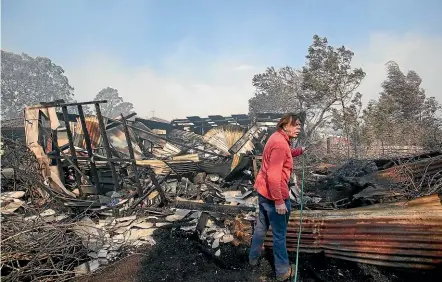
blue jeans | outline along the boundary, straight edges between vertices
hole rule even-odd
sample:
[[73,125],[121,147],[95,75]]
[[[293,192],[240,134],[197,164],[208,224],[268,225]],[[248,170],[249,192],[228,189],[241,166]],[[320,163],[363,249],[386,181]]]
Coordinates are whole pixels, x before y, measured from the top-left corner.
[[287,272],[289,265],[288,255],[286,245],[286,239],[287,229],[290,212],[290,200],[288,199],[284,201],[288,211],[285,215],[281,215],[276,212],[274,200],[272,201],[260,195],[259,196],[259,214],[257,218],[249,255],[249,260],[257,260],[261,254],[261,251],[265,236],[270,226],[272,227],[273,243],[273,250],[276,276],[282,276]]

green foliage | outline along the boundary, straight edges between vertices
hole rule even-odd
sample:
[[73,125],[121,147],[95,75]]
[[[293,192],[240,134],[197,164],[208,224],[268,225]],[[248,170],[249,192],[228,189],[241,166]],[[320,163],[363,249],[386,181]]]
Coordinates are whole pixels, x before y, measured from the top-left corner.
[[70,101],[73,97],[73,92],[74,88],[69,85],[68,79],[64,74],[63,68],[53,63],[50,59],[42,57],[33,58],[26,54],[17,54],[1,50],[1,103],[2,119],[10,119],[18,117],[23,114],[23,109],[27,106],[38,104],[41,102],[48,102],[60,99]]
[[316,98],[317,103],[325,102],[332,105],[343,100],[347,102],[352,99],[352,95],[362,81],[365,76],[365,72],[360,68],[352,69],[351,63],[354,53],[342,46],[337,49],[328,45],[327,37],[322,38],[317,35],[313,36],[313,44],[308,48],[307,63],[302,69],[303,77],[303,89],[313,92],[312,96]]
[[117,117],[121,114],[125,115],[125,116],[133,112],[133,104],[129,102],[124,102],[122,97],[119,96],[118,90],[108,87],[101,90],[96,96],[94,100],[96,101],[103,100],[107,100],[107,103],[100,105],[101,110],[103,115],[107,117],[113,118]]
[[[308,48],[307,62],[302,71],[303,75],[303,89],[312,93],[312,98],[318,105],[325,105],[319,113],[321,118],[330,114],[333,127],[336,130],[342,130],[346,137],[354,144],[358,143],[360,123],[359,119],[362,105],[361,100],[362,94],[355,92],[363,80],[366,74],[361,68],[352,68],[351,64],[354,53],[343,46],[336,48],[329,45],[326,37],[322,38],[316,35],[313,38],[313,44]],[[348,154],[350,154],[350,148],[348,148]]]
[[362,94],[356,91],[367,74],[360,68],[353,68],[351,64],[354,54],[343,46],[337,48],[330,46],[327,39],[314,35],[312,44],[308,49],[306,64],[299,71],[288,66],[278,69],[269,66],[263,73],[255,75],[253,79],[256,94],[249,101],[249,115],[261,112],[272,112],[281,113],[307,111],[306,132],[308,138],[312,137],[320,129],[332,128],[342,133],[349,140],[348,155],[352,149],[357,157],[360,152],[360,147],[366,146],[379,141],[389,146],[410,145],[422,146],[427,149],[441,148],[442,120],[438,116],[442,109],[434,97],[426,97],[425,92],[421,87],[422,80],[416,72],[411,70],[406,73],[402,72],[397,63],[391,61],[387,63],[387,78],[382,84],[383,89],[378,100],[369,102],[364,110],[362,106]]
[[311,138],[317,130],[333,122],[336,129],[348,128],[355,125],[361,106],[361,94],[355,92],[366,74],[360,69],[352,69],[351,64],[353,53],[344,47],[335,48],[328,45],[327,39],[314,35],[312,44],[308,49],[306,65],[299,71],[287,66],[278,70],[273,67],[267,68],[264,73],[255,75],[253,79],[253,85],[255,89],[255,95],[249,101],[249,113],[252,115],[259,112],[274,112],[279,113],[307,111],[306,137]]
[[440,146],[441,126],[441,120],[437,115],[441,107],[434,97],[426,97],[425,92],[421,87],[422,80],[416,72],[411,70],[406,74],[401,71],[397,63],[391,61],[387,63],[387,78],[382,84],[383,91],[380,94],[379,101],[371,101],[364,113],[364,120],[371,133],[370,139],[373,140],[377,139],[385,143],[397,145],[413,145],[422,146],[427,149],[434,149]]
[[255,113],[284,113],[296,111],[302,111],[305,107],[306,98],[301,88],[301,77],[300,72],[288,66],[287,66],[276,71],[274,67],[267,68],[265,72],[260,74],[255,75],[252,81],[254,87],[256,88],[254,97],[249,100],[249,111],[252,115]]

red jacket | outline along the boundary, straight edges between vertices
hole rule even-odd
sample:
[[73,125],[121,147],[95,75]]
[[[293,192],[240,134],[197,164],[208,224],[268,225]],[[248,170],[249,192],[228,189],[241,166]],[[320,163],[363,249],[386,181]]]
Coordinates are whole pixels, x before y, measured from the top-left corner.
[[254,187],[256,188],[258,193],[268,199],[275,201],[275,204],[283,204],[285,200],[289,198],[289,191],[288,184],[293,168],[293,158],[302,154],[302,148],[291,149],[288,135],[283,130],[279,130],[271,135],[266,144],[263,152],[261,168],[257,176]]

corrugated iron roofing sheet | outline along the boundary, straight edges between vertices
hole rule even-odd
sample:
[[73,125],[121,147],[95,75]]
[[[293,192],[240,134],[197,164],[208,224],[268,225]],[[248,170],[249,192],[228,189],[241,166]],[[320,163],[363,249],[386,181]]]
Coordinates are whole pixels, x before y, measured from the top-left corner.
[[[408,268],[425,269],[430,269],[442,263],[442,211],[441,196],[433,195],[406,202],[373,205],[367,207],[344,210],[327,211],[321,210],[305,210],[303,214],[302,228],[300,246],[300,252],[317,253],[323,252],[327,256],[353,261],[377,265]],[[287,247],[289,251],[296,251],[299,226],[299,211],[294,211],[290,217],[287,238]],[[272,247],[272,235],[269,231],[265,240],[265,246]]]
[[197,154],[190,154],[188,155],[176,156],[172,158],[173,159],[168,161],[158,160],[136,160],[137,165],[142,166],[148,166],[152,168],[157,175],[164,175],[168,173],[173,169],[172,173],[175,174],[175,173],[182,174],[192,172],[199,170],[197,163],[199,159]]
[[[87,116],[86,118],[85,116],[86,127],[89,133],[91,141],[92,148],[94,149],[98,147],[100,147],[101,141],[101,136],[99,128],[98,120],[96,116]],[[86,145],[84,139],[84,135],[79,117],[76,124],[74,139],[74,143],[77,146],[82,148],[86,148]]]
[[[127,156],[129,156],[129,150],[124,130],[122,125],[117,126],[110,129],[106,130],[110,144],[118,151],[126,155]],[[134,153],[135,159],[138,160],[142,159],[143,155],[140,148],[139,147],[133,134],[132,129],[129,128],[130,135],[131,137],[131,141]]]
[[203,143],[204,141],[202,136],[190,131],[186,131],[177,129],[173,129],[171,132],[171,137],[176,138],[178,138],[184,140],[188,142],[195,141]]

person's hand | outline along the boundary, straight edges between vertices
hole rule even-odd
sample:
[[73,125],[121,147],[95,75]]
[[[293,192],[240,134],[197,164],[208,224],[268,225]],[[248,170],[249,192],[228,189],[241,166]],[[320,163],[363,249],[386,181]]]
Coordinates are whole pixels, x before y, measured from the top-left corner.
[[276,211],[278,214],[283,215],[287,213],[288,211],[286,206],[284,202],[283,204],[275,205]]

